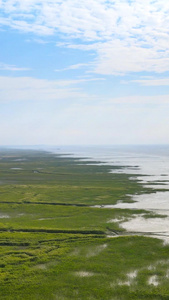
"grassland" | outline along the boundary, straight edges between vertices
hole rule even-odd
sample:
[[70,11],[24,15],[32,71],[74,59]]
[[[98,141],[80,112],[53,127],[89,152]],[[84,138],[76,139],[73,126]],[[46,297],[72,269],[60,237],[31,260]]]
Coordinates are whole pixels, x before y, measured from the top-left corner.
[[129,195],[153,192],[149,189],[144,187],[136,180],[130,180],[129,175],[110,173],[112,167],[103,165],[93,165],[88,162],[81,162],[77,159],[70,158],[39,151],[13,150],[0,150],[0,299],[9,300],[37,300],[42,299],[55,300],[95,300],[162,299],[169,299],[169,245],[164,246],[161,240],[140,236],[134,236],[127,233],[119,226],[119,219],[127,220],[134,214],[144,214],[145,218],[153,217],[151,213],[141,210],[99,209],[94,205],[116,204],[119,200],[128,202],[132,201]]

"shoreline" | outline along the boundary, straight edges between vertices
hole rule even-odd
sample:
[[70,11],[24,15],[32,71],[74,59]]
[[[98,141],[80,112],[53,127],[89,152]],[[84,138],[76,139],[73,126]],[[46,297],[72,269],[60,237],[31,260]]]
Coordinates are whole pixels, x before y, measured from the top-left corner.
[[[148,174],[138,173],[132,175],[131,180],[140,180],[142,185],[148,187],[152,189],[152,193],[146,194],[136,195],[131,195],[131,199],[133,200],[133,203],[126,203],[124,202],[113,205],[106,205],[102,204],[99,208],[108,208],[135,209],[143,209],[148,212],[152,212],[158,215],[163,215],[162,217],[158,216],[153,218],[146,219],[138,216],[136,218],[135,216],[126,222],[121,222],[120,226],[129,232],[132,232],[136,234],[140,233],[147,236],[154,235],[160,239],[162,239],[165,243],[169,243],[169,202],[167,201],[169,198],[169,183],[166,179],[167,174],[163,174],[159,177],[152,174],[146,175]],[[119,164],[116,169],[116,165],[112,165],[107,161],[102,161],[96,162],[95,158],[89,157],[79,158],[82,161],[89,161],[95,165],[102,165],[106,164],[107,166],[114,167],[110,172],[116,174],[120,173],[127,174],[131,174],[132,171],[141,171],[141,165],[124,166]],[[77,156],[75,154],[69,154],[69,156],[72,155],[73,158]],[[165,209],[161,211],[161,206],[165,207]],[[155,191],[159,189],[161,191]],[[151,198],[148,201],[147,198]],[[165,200],[163,199],[165,195]],[[66,154],[63,155],[66,157]],[[147,178],[147,180],[144,179]]]

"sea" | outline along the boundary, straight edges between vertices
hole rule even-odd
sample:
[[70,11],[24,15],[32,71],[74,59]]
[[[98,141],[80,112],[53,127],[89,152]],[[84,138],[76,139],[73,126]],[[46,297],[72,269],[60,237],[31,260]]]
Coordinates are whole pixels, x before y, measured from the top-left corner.
[[[60,155],[78,158],[83,161],[89,161],[94,164],[105,164],[114,166],[111,172],[118,173],[124,173],[131,174],[130,179],[133,180],[132,174],[137,174],[137,179],[141,181],[145,185],[153,188],[155,184],[155,188],[169,189],[169,145],[154,145],[128,146],[71,146],[49,147],[44,147],[44,149]],[[121,168],[114,169],[116,166]]]
[[[137,195],[139,194],[130,195],[134,203],[125,203],[120,201],[115,205],[107,205],[101,206],[101,209],[107,208],[136,209],[142,209],[150,211],[157,215],[157,217],[149,218],[144,219],[144,215],[133,215],[131,219],[126,222],[122,222],[121,226],[130,232],[143,233],[148,236],[150,235],[162,239],[165,243],[169,243],[169,145],[128,145],[112,146],[109,145],[105,146],[39,146],[33,147],[39,150],[45,150],[63,156],[78,158],[80,164],[80,161],[89,161],[94,164],[105,164],[113,166],[112,170],[109,172],[130,174],[130,180],[139,180],[143,185],[152,189],[152,193]],[[121,168],[115,168],[116,166]]]

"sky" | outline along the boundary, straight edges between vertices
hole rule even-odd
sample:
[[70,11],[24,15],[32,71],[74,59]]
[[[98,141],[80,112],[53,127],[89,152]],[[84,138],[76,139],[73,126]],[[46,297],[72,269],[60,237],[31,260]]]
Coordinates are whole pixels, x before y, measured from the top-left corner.
[[169,1],[164,0],[33,0],[0,0],[0,145],[89,145],[138,144],[169,144],[169,9]]

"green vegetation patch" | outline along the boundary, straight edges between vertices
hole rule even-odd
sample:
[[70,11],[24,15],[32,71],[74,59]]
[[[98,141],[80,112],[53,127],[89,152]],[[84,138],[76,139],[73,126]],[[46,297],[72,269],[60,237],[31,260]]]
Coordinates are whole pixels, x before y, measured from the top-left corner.
[[93,165],[88,162],[82,162],[77,159],[64,157],[46,152],[19,150],[5,150],[0,152],[0,299],[5,300],[54,300],[87,300],[93,300],[98,299],[102,300],[155,299],[169,299],[169,246],[164,246],[162,242],[156,239],[139,236],[128,236],[133,233],[125,232],[120,226],[121,221],[125,221],[137,214],[146,217],[155,217],[154,214],[141,210],[108,209],[96,207],[108,204],[116,204],[119,200],[128,202],[132,201],[130,194],[152,193],[151,188],[145,188],[136,180],[130,180],[131,175],[110,173],[112,168],[117,169],[122,167],[115,167],[104,165]]

